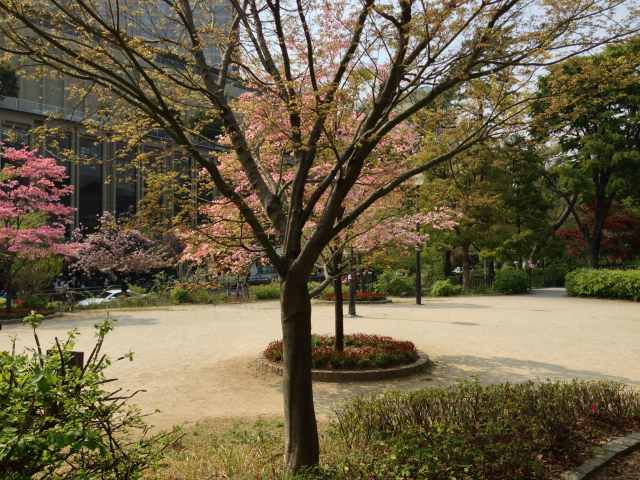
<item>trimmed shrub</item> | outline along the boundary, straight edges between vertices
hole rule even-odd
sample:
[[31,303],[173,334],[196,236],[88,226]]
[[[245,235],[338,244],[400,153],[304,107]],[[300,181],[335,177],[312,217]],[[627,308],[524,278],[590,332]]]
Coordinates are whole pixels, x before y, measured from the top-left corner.
[[529,289],[529,280],[526,271],[507,268],[497,271],[494,286],[494,288],[497,292],[505,294],[517,294],[526,293]]
[[[395,340],[389,337],[363,334],[353,334],[344,336],[344,352],[338,352],[334,350],[335,337],[314,335],[312,339],[312,368],[321,369],[356,369],[385,368],[412,363],[419,358],[415,346],[412,342]],[[283,357],[283,342],[279,340],[269,344],[263,353],[266,358],[274,362],[281,362]]]
[[277,283],[272,283],[268,284],[251,286],[250,291],[257,300],[273,300],[280,299],[280,285]]
[[640,301],[640,270],[616,270],[594,269],[578,269],[567,274],[565,278],[565,284],[568,294],[572,296],[595,297],[600,298],[623,299],[636,301]]
[[71,354],[77,333],[72,332],[66,340],[56,341],[49,350],[43,350],[36,329],[43,317],[35,313],[24,319],[34,328],[34,348],[23,354],[0,352],[0,464],[3,480],[24,480],[34,478],[82,479],[91,480],[116,480],[141,478],[142,472],[158,461],[166,447],[177,439],[175,433],[150,436],[139,409],[127,403],[132,396],[104,386],[111,384],[104,372],[112,363],[100,352],[104,339],[114,324],[108,321],[96,326],[97,341],[83,369],[73,365]]
[[386,271],[379,275],[375,283],[375,288],[377,291],[385,293],[386,295],[403,297],[410,296],[415,294],[415,277],[413,276],[405,275],[400,272],[394,271]]
[[476,383],[465,383],[451,388],[432,388],[409,392],[390,392],[371,398],[357,398],[338,410],[332,430],[332,436],[344,453],[325,469],[323,478],[358,480],[414,479],[419,480],[448,480],[452,479],[499,480],[555,478],[553,467],[579,464],[593,441],[636,428],[640,423],[640,393],[619,384],[607,382],[575,382],[570,383],[556,382],[491,385],[483,386]]
[[446,280],[439,280],[434,283],[432,287],[430,292],[432,296],[437,297],[442,297],[453,296],[458,295],[462,293],[462,286],[453,283],[448,279]]
[[182,303],[187,303],[189,300],[189,291],[182,287],[173,287],[170,292],[170,297],[173,302],[181,304]]

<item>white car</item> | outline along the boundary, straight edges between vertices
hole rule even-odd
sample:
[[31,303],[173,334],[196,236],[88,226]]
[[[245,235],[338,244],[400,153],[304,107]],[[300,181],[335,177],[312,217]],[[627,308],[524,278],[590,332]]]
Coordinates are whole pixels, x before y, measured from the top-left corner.
[[111,289],[105,291],[101,297],[93,297],[82,300],[78,302],[78,306],[87,306],[105,303],[107,303],[119,298],[123,295],[123,291],[120,289]]

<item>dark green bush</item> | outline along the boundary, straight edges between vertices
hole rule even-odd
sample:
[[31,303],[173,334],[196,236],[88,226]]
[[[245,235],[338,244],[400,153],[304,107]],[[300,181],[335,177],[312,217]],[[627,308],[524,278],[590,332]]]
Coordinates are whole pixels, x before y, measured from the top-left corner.
[[117,390],[111,391],[104,388],[110,384],[104,373],[110,362],[101,352],[103,340],[114,324],[108,321],[97,326],[97,342],[82,369],[70,363],[76,333],[72,332],[63,343],[56,341],[50,350],[43,350],[35,329],[42,319],[42,315],[32,315],[26,319],[34,328],[35,347],[31,352],[22,354],[0,353],[0,470],[3,480],[22,480],[48,478],[67,480],[132,480],[141,478],[142,472],[158,460],[166,446],[175,440],[175,434],[150,436],[138,410],[127,403],[130,397]]
[[591,443],[591,439],[624,432],[625,428],[636,428],[640,423],[640,393],[615,382],[569,382],[510,384],[483,386],[472,382],[449,388],[431,388],[413,392],[390,392],[374,398],[353,400],[338,411],[332,430],[333,440],[340,443],[345,453],[326,469],[324,478],[357,480],[410,479],[438,480],[463,479],[486,480],[539,479],[545,476],[545,465],[580,462],[577,446]]
[[23,300],[23,306],[28,309],[38,310],[42,310],[46,308],[46,307],[49,302],[49,297],[45,295],[32,295],[34,294],[26,296]]
[[375,290],[391,296],[398,296],[402,297],[414,295],[415,293],[415,276],[406,275],[401,272],[393,271],[386,271],[379,275],[375,283]]
[[449,280],[437,280],[433,285],[430,291],[431,295],[437,297],[442,297],[453,296],[458,295],[462,293],[462,286],[454,284]]
[[280,285],[277,283],[272,283],[268,284],[251,286],[250,291],[257,300],[271,300],[280,299]]
[[529,280],[526,271],[507,268],[497,271],[494,286],[494,288],[497,292],[505,294],[515,294],[526,293],[529,289]]
[[579,269],[567,274],[565,278],[565,284],[568,294],[572,296],[595,297],[601,298],[622,299],[640,301],[640,270],[629,270]]
[[173,287],[170,292],[170,297],[173,302],[181,304],[182,303],[187,303],[189,300],[189,292],[186,288],[180,287]]

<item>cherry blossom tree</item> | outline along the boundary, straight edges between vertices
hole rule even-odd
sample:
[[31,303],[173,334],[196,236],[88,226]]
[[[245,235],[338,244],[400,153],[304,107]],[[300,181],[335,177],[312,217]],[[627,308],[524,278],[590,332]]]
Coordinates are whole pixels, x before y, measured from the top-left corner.
[[[205,168],[219,195],[212,203],[234,221],[240,237],[248,236],[244,250],[251,252],[254,238],[282,279],[281,316],[284,350],[285,462],[292,472],[319,462],[319,448],[311,381],[311,305],[307,282],[323,249],[370,207],[411,178],[451,159],[485,137],[505,133],[505,122],[527,106],[521,95],[540,69],[638,30],[637,6],[630,0],[436,0],[429,2],[414,0],[240,0],[201,2],[190,0],[64,0],[0,0],[2,47],[26,60],[28,64],[53,68],[87,85],[86,90],[96,96],[97,109],[87,123],[124,138],[144,138],[144,133],[162,128],[184,154]],[[396,165],[392,181],[378,184],[358,203],[350,203],[350,193],[367,178],[375,178],[376,155],[387,138],[426,108],[436,112],[444,97],[460,99],[449,108],[458,110],[459,140]],[[250,105],[231,101],[228,94],[240,85],[269,102],[255,102],[260,116],[281,130],[281,142],[259,145],[260,127],[251,121]],[[226,133],[228,155],[200,149],[206,125],[218,120]],[[480,110],[468,111],[464,101],[471,84],[481,79],[488,94]]]
[[405,193],[402,188],[385,198],[385,203],[395,199],[396,205],[380,205],[365,212],[354,224],[332,240],[320,257],[324,263],[335,292],[335,347],[338,352],[344,349],[344,326],[342,284],[343,275],[350,266],[346,251],[370,254],[390,246],[406,251],[422,248],[429,236],[426,230],[452,230],[457,224],[458,214],[447,208],[438,208],[429,212],[408,214],[400,193]]
[[99,219],[98,226],[95,232],[89,234],[79,243],[77,259],[70,268],[88,275],[92,275],[97,273],[108,276],[112,281],[126,285],[126,281],[131,275],[156,271],[171,265],[170,258],[162,245],[148,238],[137,229],[128,227],[122,224],[110,213],[106,213]]
[[3,167],[0,171],[0,285],[6,292],[6,310],[12,309],[13,286],[12,281],[21,262],[38,260],[54,255],[70,257],[76,253],[76,245],[67,241],[66,236],[68,226],[73,222],[74,209],[64,204],[64,200],[72,193],[73,187],[64,184],[67,178],[64,167],[57,164],[55,159],[39,156],[36,151],[25,149],[17,149],[6,147],[0,153]]

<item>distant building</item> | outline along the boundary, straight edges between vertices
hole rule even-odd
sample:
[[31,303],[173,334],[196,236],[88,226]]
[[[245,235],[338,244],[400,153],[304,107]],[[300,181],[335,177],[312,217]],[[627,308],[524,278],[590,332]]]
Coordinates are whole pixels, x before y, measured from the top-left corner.
[[[0,96],[0,140],[9,145],[17,147],[26,146],[39,149],[44,155],[56,157],[61,164],[67,165],[70,182],[75,188],[70,203],[76,210],[75,224],[91,228],[95,226],[97,218],[104,212],[111,212],[117,215],[134,212],[144,193],[144,178],[123,156],[119,145],[112,142],[99,141],[87,133],[81,122],[95,112],[97,107],[96,100],[90,96],[80,100],[68,96],[68,87],[78,81],[71,79],[48,78],[36,79],[18,77],[17,87],[4,96]],[[151,134],[147,142],[138,148],[146,152],[158,151],[158,157],[166,157],[166,144],[172,142],[164,132],[158,131]],[[192,175],[196,168],[191,159],[162,158],[164,169],[176,169]],[[50,141],[37,140],[31,132],[46,123],[61,133]],[[220,1],[211,3],[218,19],[228,22],[230,16],[228,3]],[[208,48],[205,53],[212,65],[219,64],[220,55],[215,48]],[[137,26],[136,31],[157,29],[153,22],[153,18],[145,19],[148,24]],[[64,150],[71,151],[83,160],[71,162],[64,154]],[[203,149],[219,149],[213,140],[201,143]],[[204,16],[200,21],[212,21]],[[131,158],[136,152],[130,152],[127,156]],[[172,63],[175,68],[181,67]]]

